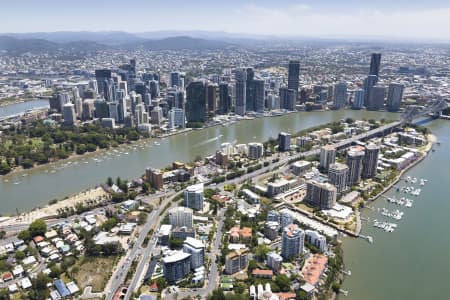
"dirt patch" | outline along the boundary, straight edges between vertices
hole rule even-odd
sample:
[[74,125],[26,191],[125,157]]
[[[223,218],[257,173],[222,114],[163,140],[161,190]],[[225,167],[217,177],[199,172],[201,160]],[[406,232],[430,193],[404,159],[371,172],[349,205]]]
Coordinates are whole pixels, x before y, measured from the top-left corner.
[[118,260],[119,259],[114,257],[108,258],[103,257],[99,258],[86,258],[76,263],[70,270],[70,272],[82,291],[87,286],[92,286],[92,292],[102,292],[110,277],[111,277],[112,271]]

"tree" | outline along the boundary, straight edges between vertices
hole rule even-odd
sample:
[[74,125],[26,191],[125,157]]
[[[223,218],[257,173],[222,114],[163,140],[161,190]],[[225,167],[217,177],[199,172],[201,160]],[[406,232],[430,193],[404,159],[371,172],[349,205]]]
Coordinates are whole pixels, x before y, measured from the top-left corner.
[[215,289],[212,294],[206,299],[210,300],[226,300],[224,293],[222,289]]
[[147,219],[147,213],[143,212],[140,212],[138,216],[138,225],[142,225],[146,223]]
[[30,159],[26,158],[28,159],[24,159],[21,163],[21,164],[24,169],[28,169],[33,167],[34,166],[34,162]]
[[108,177],[107,180],[107,182],[106,182],[109,187],[110,185],[110,188],[113,184],[113,179],[110,177]]
[[23,260],[26,256],[24,252],[22,251],[17,251],[16,250],[15,255],[16,260]]
[[3,175],[4,175],[10,172],[11,170],[11,168],[7,162],[1,162],[0,165],[0,174]]
[[169,240],[169,244],[170,248],[174,248],[177,249],[182,247],[184,241],[181,239],[171,237]]
[[255,247],[254,254],[255,252],[255,256],[259,261],[263,261],[266,257],[267,253],[271,250],[270,249],[267,245],[257,245],[259,246]]
[[30,231],[26,229],[26,230],[21,231],[18,235],[18,238],[22,240],[27,241],[31,240],[31,236]]
[[29,230],[31,237],[33,237],[41,235],[41,236],[45,234],[47,230],[47,226],[44,220],[40,219],[33,221],[30,225],[28,230]]
[[47,288],[47,283],[48,283],[52,280],[47,275],[43,273],[39,273],[36,277],[36,278],[32,279],[32,288],[29,293],[29,299],[36,300],[47,299],[49,296],[49,292]]
[[275,283],[279,286],[280,290],[284,292],[288,292],[290,289],[290,278],[286,275],[283,274],[281,275],[276,276]]

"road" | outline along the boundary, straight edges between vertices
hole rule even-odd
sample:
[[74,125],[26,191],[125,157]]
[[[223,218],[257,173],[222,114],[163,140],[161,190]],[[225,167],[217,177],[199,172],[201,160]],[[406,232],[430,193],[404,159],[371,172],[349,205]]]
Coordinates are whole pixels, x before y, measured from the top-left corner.
[[115,292],[124,281],[129,270],[133,262],[138,255],[142,254],[141,251],[142,250],[141,246],[145,238],[151,229],[154,225],[156,221],[161,207],[153,211],[147,216],[147,221],[142,228],[131,250],[128,251],[126,255],[126,259],[119,264],[116,269],[112,276],[112,281],[110,284],[106,299],[111,300],[113,297]]
[[[153,239],[154,235],[151,236],[148,246],[146,248],[142,248],[143,241],[147,236],[151,228],[158,228],[161,218],[159,215],[164,209],[166,205],[172,201],[175,197],[182,193],[182,191],[172,195],[170,198],[165,198],[158,207],[153,210],[149,215],[146,222],[139,233],[137,240],[135,241],[132,249],[127,252],[125,262],[118,266],[112,277],[112,281],[108,290],[106,299],[111,300],[115,292],[122,284],[125,280],[127,274],[134,260],[140,255],[140,259],[136,268],[136,272],[134,273],[127,292],[125,299],[129,299],[131,295],[138,286],[140,282],[142,273],[147,265],[148,258],[152,252],[157,242]],[[173,206],[177,205],[177,203],[172,203],[165,213]],[[147,200],[143,199],[141,200],[145,201]]]

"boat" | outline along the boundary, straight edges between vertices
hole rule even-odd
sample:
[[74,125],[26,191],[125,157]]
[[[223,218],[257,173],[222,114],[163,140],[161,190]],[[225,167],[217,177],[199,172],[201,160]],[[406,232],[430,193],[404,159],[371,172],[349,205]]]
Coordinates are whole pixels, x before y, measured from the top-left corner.
[[19,180],[18,182],[14,182],[14,185],[17,185],[21,183]]

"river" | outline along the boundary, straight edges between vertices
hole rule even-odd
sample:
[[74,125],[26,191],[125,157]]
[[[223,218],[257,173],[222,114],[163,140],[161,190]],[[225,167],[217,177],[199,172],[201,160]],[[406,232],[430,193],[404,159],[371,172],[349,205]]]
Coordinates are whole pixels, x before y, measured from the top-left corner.
[[251,120],[245,120],[229,126],[219,126],[201,130],[197,130],[173,136],[160,140],[147,140],[119,150],[122,154],[112,151],[102,152],[80,158],[72,159],[70,166],[66,161],[40,167],[30,171],[19,172],[6,176],[0,180],[0,213],[13,213],[17,210],[23,211],[47,204],[49,200],[56,198],[60,199],[96,185],[105,181],[107,177],[136,178],[145,172],[145,168],[149,166],[158,168],[165,167],[175,160],[186,162],[191,161],[198,156],[203,157],[216,152],[222,142],[232,142],[243,143],[264,141],[271,137],[277,137],[278,133],[282,131],[295,132],[310,127],[348,117],[357,119],[384,118],[394,119],[397,115],[385,112],[350,111],[300,112],[278,117],[262,118]]
[[[428,179],[429,181],[422,189],[420,196],[406,196],[415,201],[412,208],[399,207],[389,203],[384,199],[380,198],[370,205],[376,208],[382,207],[404,211],[404,217],[399,221],[394,221],[399,225],[393,233],[387,233],[364,222],[362,234],[374,236],[374,243],[370,244],[364,240],[347,238],[344,241],[344,258],[347,269],[351,270],[351,276],[346,278],[343,288],[349,291],[349,295],[340,297],[340,299],[389,300],[449,299],[450,289],[448,282],[448,276],[450,269],[450,260],[447,255],[450,248],[450,236],[447,231],[450,227],[450,203],[448,195],[450,184],[450,122],[445,120],[436,120],[427,125],[441,142],[441,146],[435,145],[436,152],[430,152],[426,159],[407,172],[404,176],[408,176]],[[375,212],[365,208],[362,216],[380,220],[386,218]],[[406,194],[396,192],[394,187],[386,195],[399,197]],[[412,185],[402,181],[397,186]],[[419,183],[414,186],[419,187]]]
[[33,100],[17,103],[0,106],[0,119],[6,117],[23,113],[28,110],[33,109],[48,107],[49,107],[49,103],[48,100],[36,99],[34,100]]

